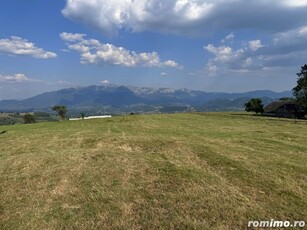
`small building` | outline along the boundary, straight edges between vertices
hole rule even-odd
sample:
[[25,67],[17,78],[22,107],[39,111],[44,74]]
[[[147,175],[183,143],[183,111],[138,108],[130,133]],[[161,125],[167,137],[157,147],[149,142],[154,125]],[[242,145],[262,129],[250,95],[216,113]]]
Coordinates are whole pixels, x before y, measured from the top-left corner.
[[302,118],[304,117],[304,113],[296,103],[292,101],[274,101],[266,106],[264,109],[264,115],[286,118]]

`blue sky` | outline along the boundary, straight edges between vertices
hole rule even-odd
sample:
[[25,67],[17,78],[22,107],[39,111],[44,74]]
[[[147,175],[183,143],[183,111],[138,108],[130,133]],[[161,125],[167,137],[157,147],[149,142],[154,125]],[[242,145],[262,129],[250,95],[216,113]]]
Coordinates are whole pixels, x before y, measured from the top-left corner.
[[134,86],[161,87],[196,89],[212,92],[242,92],[267,89],[277,91],[291,90],[296,84],[296,73],[307,60],[307,0],[147,0],[33,0],[29,1],[11,0],[2,0],[0,10],[0,99],[26,98],[47,91],[70,87],[105,84],[116,84]]

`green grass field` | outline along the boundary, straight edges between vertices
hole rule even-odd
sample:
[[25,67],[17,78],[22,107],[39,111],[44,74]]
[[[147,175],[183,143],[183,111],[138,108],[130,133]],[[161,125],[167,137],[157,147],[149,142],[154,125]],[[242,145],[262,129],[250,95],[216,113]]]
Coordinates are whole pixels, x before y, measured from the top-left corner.
[[198,114],[146,115],[116,117],[108,119],[43,123],[27,125],[1,126],[0,131],[8,131],[0,135],[0,229],[246,229],[248,220],[307,220],[307,122],[251,116],[247,114],[221,113]]

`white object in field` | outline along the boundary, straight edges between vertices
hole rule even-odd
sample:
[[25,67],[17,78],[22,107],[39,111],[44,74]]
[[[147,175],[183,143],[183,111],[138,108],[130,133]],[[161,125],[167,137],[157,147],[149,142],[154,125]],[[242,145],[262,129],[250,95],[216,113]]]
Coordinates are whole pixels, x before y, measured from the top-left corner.
[[[110,118],[113,116],[109,115],[105,115],[101,116],[92,116],[84,117],[84,119],[87,119],[85,120],[90,119],[97,119],[106,118]],[[70,121],[78,120],[82,120],[82,118],[69,118]]]

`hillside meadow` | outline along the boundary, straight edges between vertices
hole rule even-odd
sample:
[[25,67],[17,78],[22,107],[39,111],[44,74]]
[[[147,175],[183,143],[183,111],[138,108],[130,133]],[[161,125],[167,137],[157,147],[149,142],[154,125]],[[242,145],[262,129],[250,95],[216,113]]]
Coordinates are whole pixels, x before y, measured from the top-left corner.
[[0,127],[0,160],[0,229],[240,229],[246,229],[249,220],[307,220],[307,121],[301,121],[253,116],[246,113],[189,113],[184,114],[172,114],[121,116],[104,119],[42,123]]

